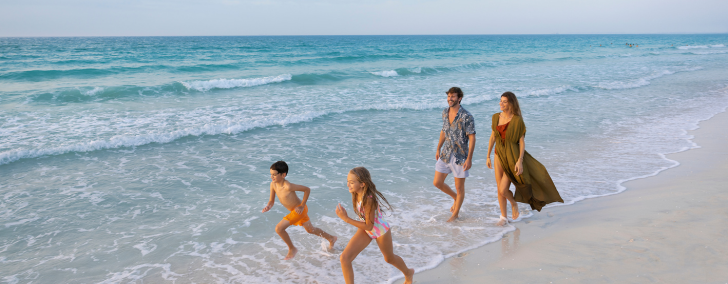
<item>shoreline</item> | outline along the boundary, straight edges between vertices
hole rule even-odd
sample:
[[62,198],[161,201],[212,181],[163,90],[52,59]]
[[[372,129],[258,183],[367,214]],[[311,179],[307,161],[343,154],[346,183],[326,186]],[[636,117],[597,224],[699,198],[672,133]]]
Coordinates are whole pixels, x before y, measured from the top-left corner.
[[[615,193],[585,198],[577,202],[546,207],[528,218],[511,224],[512,228],[500,238],[479,247],[447,257],[433,268],[415,273],[415,283],[460,283],[507,282],[511,283],[552,282],[690,282],[702,278],[702,282],[727,283],[728,273],[710,267],[728,266],[728,245],[719,244],[720,236],[728,235],[728,229],[720,227],[721,215],[712,213],[718,210],[728,217],[728,210],[720,208],[720,204],[704,205],[728,199],[728,194],[721,195],[721,184],[728,184],[728,178],[720,178],[721,173],[728,171],[728,139],[728,134],[721,132],[721,125],[728,125],[728,113],[724,110],[705,120],[698,121],[696,130],[684,130],[693,137],[689,139],[693,146],[676,152],[659,155],[675,164],[650,174],[616,182],[622,189]],[[680,261],[687,256],[694,259],[709,259],[700,267],[706,270],[699,278]],[[696,223],[703,226],[699,232],[714,236],[700,245],[695,244],[692,229]],[[714,200],[685,203],[706,196],[715,196]],[[674,252],[682,244],[698,250]],[[690,194],[694,188],[704,188],[709,194]],[[677,230],[668,230],[677,223]],[[679,213],[682,218],[669,215]],[[718,226],[705,227],[710,223]],[[697,176],[704,177],[702,183]],[[673,239],[681,240],[674,244]],[[680,222],[669,218],[678,218]],[[399,279],[393,283],[403,282]]]

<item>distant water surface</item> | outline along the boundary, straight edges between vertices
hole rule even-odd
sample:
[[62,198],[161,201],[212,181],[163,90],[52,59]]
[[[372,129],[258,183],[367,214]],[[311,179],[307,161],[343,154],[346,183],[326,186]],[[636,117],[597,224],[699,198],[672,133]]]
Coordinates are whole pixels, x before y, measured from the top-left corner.
[[[646,176],[676,164],[661,155],[694,147],[686,131],[728,107],[728,34],[707,35],[404,36],[205,37],[33,38],[0,38],[0,280],[6,283],[116,283],[120,282],[233,283],[342,283],[338,255],[356,229],[339,220],[333,211],[338,202],[352,208],[344,180],[349,169],[363,165],[372,172],[375,183],[395,208],[387,218],[391,224],[396,251],[412,268],[430,268],[453,255],[493,241],[514,228],[494,226],[499,214],[493,172],[484,165],[492,113],[498,112],[499,94],[512,90],[519,98],[527,128],[526,149],[547,167],[567,204],[586,198],[621,192],[621,181]],[[457,85],[465,91],[463,106],[475,116],[478,141],[460,222],[447,224],[451,199],[432,186],[435,151],[447,89]],[[312,224],[340,237],[334,253],[321,250],[322,240],[295,226],[288,230],[300,251],[294,261],[281,261],[287,250],[273,228],[288,211],[278,203],[269,213],[260,213],[268,197],[269,165],[280,159],[290,163],[289,181],[313,188],[308,205]],[[357,280],[363,283],[391,282],[402,274],[384,262],[376,245],[370,245],[354,262]],[[539,214],[520,204],[524,216]]]

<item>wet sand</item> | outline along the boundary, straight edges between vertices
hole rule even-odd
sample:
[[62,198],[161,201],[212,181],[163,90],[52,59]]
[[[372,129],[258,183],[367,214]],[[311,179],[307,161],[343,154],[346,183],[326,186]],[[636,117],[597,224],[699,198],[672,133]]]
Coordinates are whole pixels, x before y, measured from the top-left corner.
[[681,165],[661,172],[657,175],[624,183],[627,190],[620,194],[581,201],[573,205],[546,208],[529,219],[512,224],[516,229],[501,240],[446,260],[436,268],[415,274],[415,283],[685,283],[728,283],[728,175],[728,112],[723,112],[699,124],[700,128],[689,132],[700,147],[683,152],[666,155],[669,159],[678,161]]

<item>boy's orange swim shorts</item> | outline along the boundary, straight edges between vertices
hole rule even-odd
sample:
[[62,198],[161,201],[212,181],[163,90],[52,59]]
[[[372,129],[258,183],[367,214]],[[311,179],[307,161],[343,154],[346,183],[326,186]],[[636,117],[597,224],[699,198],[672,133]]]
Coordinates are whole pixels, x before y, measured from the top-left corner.
[[307,206],[304,206],[304,209],[301,214],[296,213],[295,210],[290,212],[290,213],[283,218],[284,220],[288,220],[291,225],[301,226],[306,222],[310,220],[307,214],[308,210]]

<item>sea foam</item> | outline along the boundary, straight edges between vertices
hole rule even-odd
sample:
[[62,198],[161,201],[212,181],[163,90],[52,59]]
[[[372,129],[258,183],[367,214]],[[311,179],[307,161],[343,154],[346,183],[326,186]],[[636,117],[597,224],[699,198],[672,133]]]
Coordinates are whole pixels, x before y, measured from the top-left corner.
[[395,77],[400,75],[394,70],[387,70],[389,71],[371,72],[371,74],[384,77]]
[[258,78],[244,79],[218,79],[203,81],[179,82],[183,84],[188,90],[207,91],[214,89],[226,89],[242,87],[250,87],[274,83],[278,83],[291,80],[293,76],[290,74],[281,74],[283,75]]

